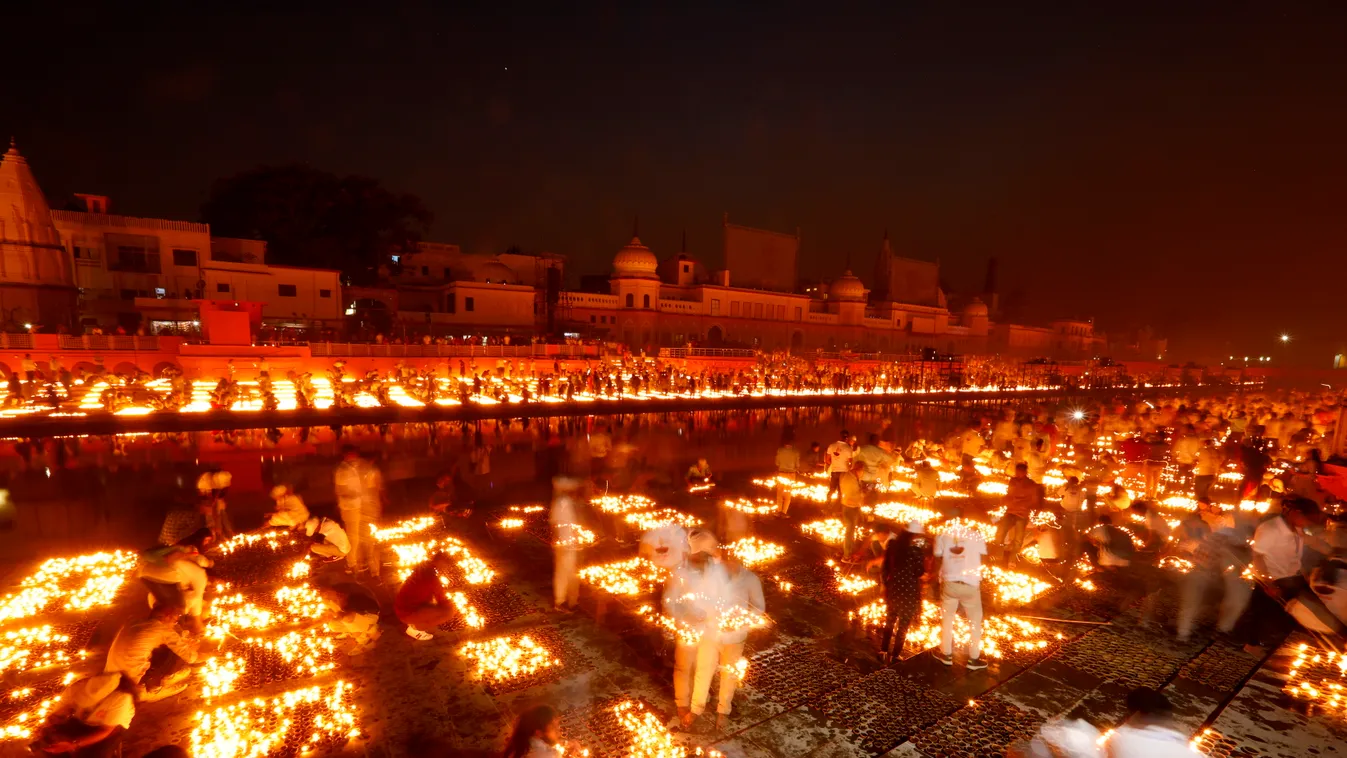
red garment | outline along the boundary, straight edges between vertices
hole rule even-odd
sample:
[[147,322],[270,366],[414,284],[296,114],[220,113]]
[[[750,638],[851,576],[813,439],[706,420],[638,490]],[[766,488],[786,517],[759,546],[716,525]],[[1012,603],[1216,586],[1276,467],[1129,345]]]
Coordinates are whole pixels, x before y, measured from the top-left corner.
[[1039,503],[1040,495],[1040,485],[1027,477],[1023,478],[1014,477],[1010,479],[1004,501],[1008,515],[1015,515],[1027,520]]
[[1145,441],[1138,437],[1133,437],[1123,441],[1119,446],[1125,462],[1130,463],[1142,463],[1148,460],[1150,456],[1150,446]]
[[406,579],[396,595],[395,602],[395,612],[399,615],[414,611],[427,605],[436,597],[439,589],[439,576],[433,565],[423,564],[415,569]]

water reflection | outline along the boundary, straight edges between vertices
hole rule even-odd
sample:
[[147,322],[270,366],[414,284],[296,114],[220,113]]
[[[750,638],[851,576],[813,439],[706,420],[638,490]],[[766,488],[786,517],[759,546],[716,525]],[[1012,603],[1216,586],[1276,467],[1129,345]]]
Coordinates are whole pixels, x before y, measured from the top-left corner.
[[[542,498],[547,495],[547,448],[606,423],[615,441],[628,440],[640,453],[647,469],[677,478],[696,457],[707,457],[721,474],[769,471],[784,428],[793,426],[799,444],[817,441],[826,446],[846,426],[857,432],[875,430],[883,419],[892,419],[900,441],[943,434],[989,405],[929,404],[715,411],[502,421],[417,423],[359,426],[237,430],[8,441],[0,449],[0,481],[9,497],[0,503],[0,554],[4,564],[104,547],[139,547],[152,544],[170,507],[195,502],[197,478],[204,469],[219,468],[233,475],[228,508],[237,529],[255,528],[271,502],[266,494],[277,483],[291,484],[316,514],[336,516],[332,477],[343,444],[355,444],[374,458],[383,470],[390,499],[386,512],[391,518],[425,510],[437,477],[452,471],[485,502]],[[470,455],[475,448],[489,451],[487,471]]]

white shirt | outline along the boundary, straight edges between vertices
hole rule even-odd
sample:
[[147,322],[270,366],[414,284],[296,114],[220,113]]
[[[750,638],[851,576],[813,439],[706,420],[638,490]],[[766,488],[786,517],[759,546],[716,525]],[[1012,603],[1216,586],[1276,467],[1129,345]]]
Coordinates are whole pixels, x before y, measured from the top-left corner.
[[[761,613],[765,613],[765,599],[760,579],[751,571],[741,567],[738,572],[730,579],[721,600],[724,607],[731,608],[737,606],[753,609]],[[720,639],[721,644],[740,643],[747,639],[748,628],[738,630],[721,632]]]
[[1304,539],[1302,535],[1291,528],[1282,517],[1278,516],[1262,523],[1255,531],[1253,541],[1253,552],[1262,556],[1268,577],[1275,580],[1299,575],[1301,571]]
[[[977,587],[980,582],[981,556],[986,555],[986,547],[983,539],[978,533],[953,535],[947,532],[937,536],[934,551],[934,556],[942,559],[941,572],[942,580],[962,583]],[[960,553],[955,553],[951,549],[957,547],[964,548]]]
[[[340,524],[325,518],[320,518],[316,531],[323,536],[325,543],[337,548],[344,555],[349,553],[350,547],[348,536]],[[314,532],[306,526],[306,534],[312,538]]]
[[134,701],[131,695],[123,691],[117,690],[99,699],[95,687],[97,676],[73,682],[62,694],[62,704],[70,707],[76,719],[91,726],[129,728],[135,712]]
[[729,579],[724,567],[714,561],[708,561],[702,570],[698,570],[686,563],[675,569],[665,585],[662,601],[667,615],[694,628],[700,628],[704,634],[707,629],[715,630],[718,603],[729,583]]
[[1106,743],[1105,750],[1107,758],[1191,758],[1195,755],[1191,748],[1187,737],[1172,729],[1156,726],[1135,727],[1126,725],[1117,729]]
[[828,462],[828,471],[840,473],[850,470],[853,448],[847,443],[839,440],[833,443],[827,448]]

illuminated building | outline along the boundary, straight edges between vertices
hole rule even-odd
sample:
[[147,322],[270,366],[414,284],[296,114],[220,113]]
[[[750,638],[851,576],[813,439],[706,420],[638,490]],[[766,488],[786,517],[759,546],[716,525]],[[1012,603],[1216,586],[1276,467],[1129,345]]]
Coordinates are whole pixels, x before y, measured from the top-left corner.
[[98,326],[109,332],[121,325],[129,334],[144,326],[145,332],[197,330],[201,300],[255,303],[259,319],[278,326],[339,326],[341,317],[341,285],[338,271],[268,265],[263,242],[213,237],[207,224],[184,221],[123,216],[109,213],[109,198],[95,195],[76,195],[84,211],[50,210],[26,160],[12,144],[0,164],[0,241],[0,302],[16,326],[26,323],[54,330],[59,326]]

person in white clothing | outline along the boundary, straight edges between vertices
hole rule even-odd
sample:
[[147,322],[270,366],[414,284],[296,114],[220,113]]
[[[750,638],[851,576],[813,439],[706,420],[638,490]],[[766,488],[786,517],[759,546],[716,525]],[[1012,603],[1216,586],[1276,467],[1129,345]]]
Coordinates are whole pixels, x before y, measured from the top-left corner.
[[348,537],[340,524],[324,517],[309,518],[302,527],[306,536],[311,539],[310,550],[315,555],[333,560],[344,558],[350,552],[350,543]]
[[383,478],[377,467],[361,456],[355,446],[346,444],[343,448],[343,459],[334,473],[334,484],[341,518],[350,542],[350,549],[346,555],[348,571],[368,571],[376,580],[382,575],[377,544],[367,532],[376,527],[382,515],[383,495]]
[[303,500],[287,485],[282,484],[274,487],[270,494],[275,503],[275,509],[267,515],[266,525],[275,526],[290,528],[302,524],[309,519],[310,514]]
[[580,526],[573,497],[581,482],[567,477],[558,477],[553,480],[554,494],[550,516],[553,533],[554,557],[554,607],[558,610],[575,610],[578,606],[579,586],[578,567],[580,544]]
[[[696,530],[688,538],[689,551],[685,562],[674,570],[665,585],[662,598],[664,613],[690,634],[691,638],[679,634],[675,640],[674,671],[674,691],[678,725],[689,729],[696,720],[692,707],[692,693],[698,670],[709,663],[713,668],[718,646],[718,621],[715,603],[728,584],[728,577],[723,567],[713,560],[717,547],[716,535],[703,530]],[[709,686],[711,671],[702,674]],[[703,645],[711,649],[705,654],[701,652]]]
[[1108,758],[1191,758],[1194,754],[1189,745],[1189,737],[1177,729],[1172,714],[1172,706],[1164,694],[1149,688],[1138,688],[1129,693],[1126,699],[1127,708],[1133,713],[1127,723],[1117,729],[1104,744],[1104,755]]
[[941,585],[942,623],[940,645],[937,657],[944,665],[953,665],[953,627],[956,613],[961,607],[969,623],[970,631],[967,668],[973,670],[986,668],[986,663],[981,659],[982,605],[980,593],[981,561],[986,554],[986,545],[980,534],[974,530],[955,528],[944,531],[936,540],[934,555],[938,562]]
[[839,440],[830,444],[826,451],[826,469],[829,473],[830,482],[826,500],[830,502],[835,492],[840,500],[840,484],[842,476],[851,470],[853,452],[848,431],[842,430]]
[[[749,626],[727,629],[724,623],[718,625],[718,641],[716,645],[704,644],[699,647],[690,709],[695,718],[703,713],[708,700],[712,675],[719,670],[719,693],[717,705],[717,729],[724,730],[727,725],[734,694],[739,683],[739,676],[735,667],[742,657]],[[736,614],[746,612],[761,616],[765,614],[765,600],[761,582],[755,574],[744,567],[737,557],[722,551],[720,561],[728,577],[728,582],[718,597],[716,610],[723,620],[728,612]]]

